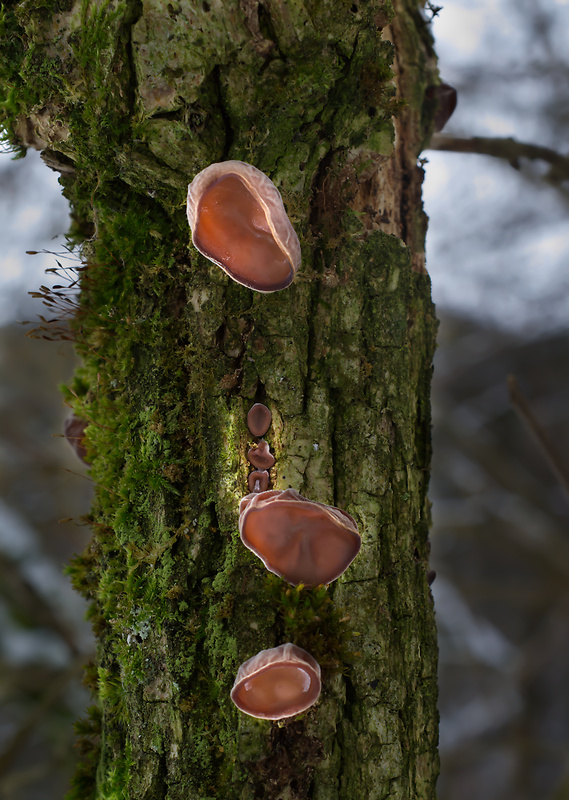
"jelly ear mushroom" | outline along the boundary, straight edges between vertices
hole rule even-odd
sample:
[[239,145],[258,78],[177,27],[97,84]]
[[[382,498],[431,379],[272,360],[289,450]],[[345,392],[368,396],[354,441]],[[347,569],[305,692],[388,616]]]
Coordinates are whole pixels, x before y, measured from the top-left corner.
[[85,438],[85,432],[88,422],[73,413],[64,421],[64,435],[68,442],[71,446],[77,456],[81,461],[86,462],[87,456],[87,451],[84,444]]
[[259,437],[264,435],[270,426],[272,419],[272,415],[269,409],[264,405],[260,403],[255,403],[248,412],[247,419],[247,426],[252,435]]
[[245,546],[261,559],[267,569],[294,585],[301,583],[309,587],[320,584],[327,584],[339,577],[348,567],[359,552],[361,540],[355,521],[349,514],[337,508],[306,499],[293,489],[249,493],[241,500],[239,510],[239,526],[241,539]]
[[314,704],[320,695],[321,687],[321,672],[319,664],[308,652],[290,642],[274,648],[261,651],[240,666],[231,693],[231,699],[240,711],[260,719],[277,720],[296,715],[304,711]]
[[457,90],[449,84],[441,83],[441,84],[429,86],[426,91],[426,98],[430,101],[434,101],[436,104],[434,116],[434,128],[436,132],[441,132],[455,110],[457,103]]
[[275,460],[274,456],[270,453],[270,449],[268,444],[265,440],[261,440],[259,443],[248,451],[247,458],[252,465],[258,469],[270,469],[274,466]]
[[263,492],[268,489],[269,481],[269,473],[265,470],[255,470],[248,474],[248,484],[249,492]]
[[287,216],[280,193],[270,178],[252,165],[239,161],[228,161],[212,164],[197,175],[188,187],[187,214],[194,246],[208,259],[222,268],[233,280],[254,290],[267,293],[286,288],[292,281],[300,264],[301,252],[298,238]]

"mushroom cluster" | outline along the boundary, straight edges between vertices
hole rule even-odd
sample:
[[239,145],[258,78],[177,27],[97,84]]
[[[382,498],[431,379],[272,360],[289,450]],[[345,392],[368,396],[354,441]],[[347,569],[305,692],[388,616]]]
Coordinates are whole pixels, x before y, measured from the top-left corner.
[[[220,267],[235,281],[256,291],[267,293],[284,289],[292,282],[300,264],[301,254],[299,241],[284,208],[281,196],[273,182],[255,166],[239,161],[228,161],[210,165],[196,176],[188,187],[187,214],[194,245],[201,254]],[[240,502],[239,529],[242,543],[261,560],[267,569],[294,585],[303,584],[308,587],[330,583],[345,571],[359,552],[361,541],[354,518],[340,509],[307,499],[294,490],[269,490],[270,470],[276,462],[264,438],[272,420],[270,409],[256,402],[248,412],[247,423],[250,433],[258,440],[246,455],[253,468],[247,477],[248,493]],[[319,664],[308,652],[290,642],[257,654],[240,666],[230,697],[241,711],[257,718],[275,720],[292,716],[312,706],[319,697],[321,685]]]
[[[267,442],[263,438],[248,451],[248,459],[254,468],[248,475],[249,493],[242,498],[239,509],[239,527],[242,543],[261,559],[267,569],[292,584],[311,587],[332,582],[346,570],[359,552],[361,539],[354,519],[343,510],[307,499],[291,488],[284,490],[269,490],[269,471],[275,462]],[[321,693],[320,668],[313,656],[291,642],[259,653],[240,666],[231,694],[231,699],[242,712],[258,718],[276,720],[299,714],[315,703]],[[252,436],[261,437],[266,434],[272,419],[270,409],[256,402],[247,414],[247,424]]]
[[232,160],[213,164],[197,174],[188,187],[187,214],[194,246],[208,259],[222,268],[233,280],[254,290],[266,293],[283,289],[290,285],[300,264],[301,252],[298,238],[285,211],[280,193],[269,177],[255,167],[244,162]]
[[[275,462],[267,442],[262,439],[248,451],[247,458],[254,468],[248,477],[248,488],[250,493],[264,492],[268,489],[269,481],[269,471]],[[264,405],[260,403],[255,403],[248,412],[247,423],[250,433],[257,438],[264,436],[270,426],[272,419],[271,411]]]

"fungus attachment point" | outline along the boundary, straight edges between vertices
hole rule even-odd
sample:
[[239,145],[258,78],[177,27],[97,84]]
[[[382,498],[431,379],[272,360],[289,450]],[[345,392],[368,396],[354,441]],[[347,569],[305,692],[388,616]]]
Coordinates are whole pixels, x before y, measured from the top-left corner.
[[274,456],[270,453],[270,449],[268,444],[265,440],[261,440],[257,445],[249,450],[247,456],[248,461],[255,467],[258,469],[270,469],[274,466],[275,460]]
[[261,651],[240,666],[231,693],[231,699],[242,712],[259,719],[277,720],[292,716],[304,711],[316,702],[321,692],[321,672],[319,664],[308,652],[290,642],[274,648]]
[[240,161],[214,163],[199,173],[188,187],[187,214],[194,246],[208,259],[219,266],[235,281],[259,292],[271,292],[286,288],[291,283],[300,264],[301,253],[298,238],[288,218],[279,192],[271,180],[254,166]]
[[249,492],[254,493],[263,492],[268,489],[269,481],[269,473],[265,470],[253,470],[248,476],[248,484]]
[[269,409],[264,405],[260,403],[255,403],[248,412],[247,419],[247,426],[252,435],[260,437],[264,435],[270,426],[272,419],[272,415]]
[[327,584],[339,577],[349,566],[359,551],[361,542],[355,521],[349,514],[337,508],[306,499],[293,489],[275,490],[249,494],[241,499],[239,526],[241,538],[246,547],[261,559],[267,569],[294,585],[301,583],[309,587],[320,584]]

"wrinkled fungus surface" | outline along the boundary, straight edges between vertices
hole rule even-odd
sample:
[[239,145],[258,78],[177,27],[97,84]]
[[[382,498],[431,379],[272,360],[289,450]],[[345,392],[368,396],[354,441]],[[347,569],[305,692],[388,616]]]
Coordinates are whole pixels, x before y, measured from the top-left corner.
[[321,674],[320,667],[314,658],[306,651],[290,642],[277,647],[260,652],[240,666],[231,694],[231,699],[240,710],[251,716],[262,719],[277,720],[292,716],[304,711],[316,702],[321,690]]
[[[269,409],[264,405],[260,403],[255,403],[248,412],[247,419],[247,426],[252,435],[257,436],[263,436],[271,425],[272,415]],[[255,466],[259,466],[253,462]]]
[[271,292],[286,288],[292,281],[300,263],[300,245],[284,208],[280,194],[271,180],[263,173],[251,165],[238,161],[228,161],[211,165],[196,176],[188,188],[187,213],[194,245],[207,258],[218,265],[235,281],[260,292]]
[[341,575],[351,563],[359,551],[361,542],[355,521],[349,514],[337,508],[306,499],[293,489],[276,490],[246,495],[241,501],[239,526],[241,538],[246,547],[262,560],[267,569],[294,585],[301,583],[310,586],[329,583]]

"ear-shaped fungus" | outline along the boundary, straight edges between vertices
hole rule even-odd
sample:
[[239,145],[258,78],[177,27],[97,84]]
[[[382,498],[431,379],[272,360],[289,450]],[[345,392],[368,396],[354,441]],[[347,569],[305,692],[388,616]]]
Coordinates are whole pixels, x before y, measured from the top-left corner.
[[428,100],[436,102],[436,109],[434,115],[434,128],[436,132],[441,132],[455,110],[457,103],[457,90],[449,84],[441,83],[441,84],[428,86],[426,92],[426,96]]
[[264,405],[260,403],[255,403],[248,412],[247,419],[247,425],[249,430],[253,436],[263,436],[267,431],[270,426],[272,419],[271,411]]
[[321,690],[321,672],[319,664],[308,652],[290,642],[274,648],[261,651],[240,666],[231,693],[231,699],[240,710],[249,715],[260,719],[279,720],[303,712],[317,701]]
[[248,474],[248,484],[249,492],[263,492],[268,489],[269,481],[269,473],[265,470],[254,470]]
[[261,440],[257,445],[249,450],[247,456],[248,461],[255,467],[258,469],[271,469],[275,462],[274,456],[270,453],[270,449],[268,444],[265,440]]
[[291,283],[300,264],[301,252],[298,238],[288,218],[279,192],[271,180],[254,166],[240,161],[228,161],[212,164],[197,175],[188,187],[187,214],[194,246],[207,258],[219,266],[235,281],[259,292],[272,292],[285,288]]
[[79,459],[86,463],[87,453],[84,443],[85,439],[85,430],[88,424],[87,420],[83,419],[72,413],[64,422],[64,435]]
[[301,583],[310,586],[329,583],[341,575],[351,563],[360,549],[361,541],[355,521],[349,514],[337,508],[306,499],[293,489],[268,491],[246,495],[241,501],[239,525],[241,538],[246,547],[262,560],[267,569],[294,585]]

